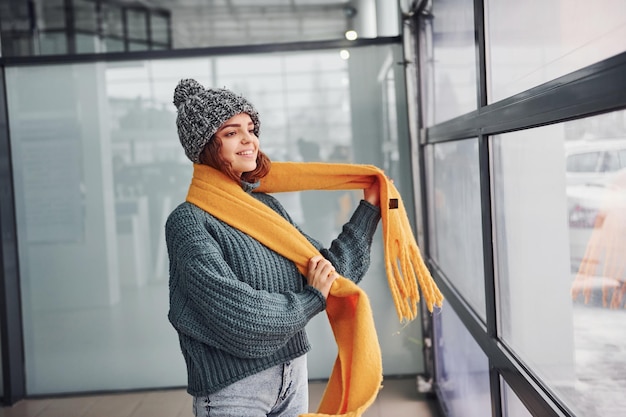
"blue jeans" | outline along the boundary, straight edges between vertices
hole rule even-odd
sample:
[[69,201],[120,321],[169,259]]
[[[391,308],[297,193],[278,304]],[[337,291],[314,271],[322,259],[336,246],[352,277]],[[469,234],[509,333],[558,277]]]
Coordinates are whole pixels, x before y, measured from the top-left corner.
[[232,384],[210,395],[193,398],[193,413],[197,417],[295,417],[308,412],[308,375],[306,354],[293,360],[260,372]]

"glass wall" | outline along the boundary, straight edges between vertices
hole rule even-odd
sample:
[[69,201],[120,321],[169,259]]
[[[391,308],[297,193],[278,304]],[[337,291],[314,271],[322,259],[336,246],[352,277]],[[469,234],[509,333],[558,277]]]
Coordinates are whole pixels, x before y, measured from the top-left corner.
[[[352,162],[384,165],[395,171],[408,166],[407,144],[396,139],[407,133],[405,103],[392,100],[404,87],[401,67],[393,64],[402,60],[400,44],[352,48],[346,61],[337,50],[220,57],[14,67],[7,68],[7,93],[16,198],[22,292],[27,390],[28,395],[86,391],[185,386],[185,368],[174,330],[167,321],[168,299],[168,267],[163,232],[165,217],[185,197],[191,174],[191,163],[184,157],[175,128],[174,88],[181,78],[195,78],[206,86],[227,87],[248,97],[262,115],[261,146],[273,160],[307,160]],[[415,374],[423,368],[420,323],[399,324],[386,282],[380,237],[376,236],[371,268],[362,285],[371,299],[383,355],[385,375]],[[329,244],[362,196],[360,192],[299,193],[276,195],[299,224],[311,235]],[[310,378],[327,378],[336,356],[336,346],[324,314],[311,321],[308,331],[314,348],[309,356]],[[411,202],[410,175],[398,175],[393,181]]]
[[532,415],[524,405],[519,398],[511,388],[503,380],[502,382],[503,412],[503,416],[508,417],[532,417]]
[[445,308],[434,315],[434,323],[436,362],[436,374],[442,405],[447,417],[486,416],[492,415],[490,402],[489,365],[488,359],[464,326],[453,309]]
[[500,322],[502,339],[579,415],[597,415],[616,417],[626,409],[623,393],[626,389],[626,380],[621,376],[625,357],[617,352],[626,344],[626,334],[617,330],[626,324],[626,259],[623,255],[626,250],[626,111],[612,113],[493,137],[494,223],[497,239]]
[[423,102],[428,104],[424,108],[426,126],[431,126],[476,109],[477,105],[476,46],[475,46],[473,0],[451,0],[449,1],[433,1],[431,10],[423,22],[424,26],[423,39],[424,46],[421,69],[423,73],[422,82]]
[[[466,415],[525,416],[618,416],[626,409],[623,396],[626,340],[621,329],[626,318],[625,195],[626,89],[626,16],[623,1],[607,0],[591,3],[580,0],[516,1],[431,0],[412,7],[404,5],[415,35],[413,56],[419,64],[412,75],[418,77],[418,128],[415,137],[419,175],[423,175],[426,240],[426,257],[447,300],[441,312],[433,315],[433,323],[448,347],[459,337],[445,331],[446,313],[457,317],[472,343],[461,340],[464,347],[474,344],[486,358],[484,368],[489,370],[490,406]],[[436,390],[447,415],[454,415],[458,397],[450,393],[448,371],[470,366],[475,357],[453,356],[435,344]]]
[[482,233],[478,153],[478,144],[475,138],[461,141],[437,144],[428,147],[429,186],[427,199],[429,219],[430,253],[435,262],[454,286],[466,296],[468,301],[479,316],[485,319],[485,295],[482,241]]
[[485,4],[486,34],[486,52],[488,56],[488,94],[490,103],[497,101],[607,58],[626,50],[626,17],[623,0],[595,0],[592,5],[584,0],[536,0],[523,2],[512,0],[486,0]]

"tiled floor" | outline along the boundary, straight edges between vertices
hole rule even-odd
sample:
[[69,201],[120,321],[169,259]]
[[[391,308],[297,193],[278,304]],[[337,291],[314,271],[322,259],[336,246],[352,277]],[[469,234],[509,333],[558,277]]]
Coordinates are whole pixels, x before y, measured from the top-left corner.
[[[31,399],[22,401],[11,407],[0,408],[0,417],[192,417],[190,396],[183,390],[170,390],[108,395],[70,397],[46,399]],[[439,417],[438,411],[433,399],[417,393],[414,377],[404,379],[386,379],[377,400],[365,413],[363,417]],[[310,401],[312,408],[316,408],[325,387],[324,382],[312,382],[310,386]]]

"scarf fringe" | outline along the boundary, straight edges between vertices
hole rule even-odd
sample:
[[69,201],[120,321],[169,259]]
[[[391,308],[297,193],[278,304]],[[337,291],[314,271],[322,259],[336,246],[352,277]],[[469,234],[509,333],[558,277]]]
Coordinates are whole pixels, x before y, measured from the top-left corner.
[[[263,179],[257,191],[270,193],[309,190],[332,190],[365,189],[377,181],[380,188],[381,216],[383,231],[385,262],[388,284],[400,322],[415,320],[418,313],[417,305],[420,300],[420,289],[429,312],[433,312],[435,306],[442,307],[443,297],[424,262],[414,237],[400,193],[382,170],[375,166],[351,164],[309,162],[305,163],[291,162],[272,162],[272,167],[268,176]],[[389,208],[389,202],[393,200],[397,208]]]

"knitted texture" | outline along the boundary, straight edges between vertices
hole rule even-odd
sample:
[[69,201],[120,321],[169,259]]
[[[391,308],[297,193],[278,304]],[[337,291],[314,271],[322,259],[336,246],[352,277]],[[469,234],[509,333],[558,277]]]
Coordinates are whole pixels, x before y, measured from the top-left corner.
[[[434,305],[441,305],[443,299],[423,263],[417,249],[397,190],[386,178],[383,172],[374,167],[342,164],[290,163],[273,163],[269,176],[264,179],[259,189],[271,192],[313,189],[337,189],[366,188],[375,183],[380,187],[381,202],[393,201],[391,209],[382,204],[383,231],[389,283],[401,318],[408,314],[408,318],[415,317],[415,304],[419,298],[417,291],[417,280],[426,292],[426,300],[431,310]],[[327,312],[338,346],[338,356],[318,410],[318,415],[360,416],[375,401],[382,379],[382,359],[368,299],[364,292],[351,281],[341,277],[332,285],[327,302]],[[242,231],[294,262],[302,273],[306,273],[308,260],[319,252],[285,220],[253,199],[237,191],[236,185],[223,174],[207,166],[194,165],[194,173],[187,200],[210,212],[220,219]]]
[[[241,231],[228,225],[195,205],[185,201],[171,213],[166,224],[166,239],[170,264],[170,304],[169,319],[179,335],[181,350],[187,365],[188,391],[193,396],[207,395],[246,377],[304,354],[311,349],[304,329],[310,319],[325,309],[325,300],[319,291],[308,285],[294,263]],[[380,218],[378,210],[363,201],[330,249],[324,249],[320,243],[311,238],[307,238],[336,268],[338,272],[356,282],[360,281],[369,266],[371,242]],[[252,187],[246,183],[246,190],[231,182],[238,192],[279,214],[290,222],[289,216],[274,197],[262,193],[250,194]]]
[[260,121],[257,112],[252,104],[243,97],[227,89],[206,89],[194,79],[182,79],[175,89],[173,101],[178,110],[176,122],[179,139],[188,158],[195,163],[199,163],[199,156],[206,145],[222,124],[235,115],[247,112],[254,124],[254,132],[258,137],[260,128]]
[[443,296],[434,281],[422,258],[411,228],[403,202],[398,190],[381,169],[370,165],[365,165],[330,163],[311,163],[273,162],[269,175],[264,178],[258,190],[266,192],[284,192],[308,189],[329,190],[361,189],[369,187],[376,181],[378,185],[380,194],[385,262],[389,287],[394,301],[399,320],[402,321],[415,319],[418,313],[417,304],[420,299],[420,289],[429,312],[433,311],[434,306],[442,306]]

